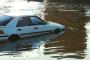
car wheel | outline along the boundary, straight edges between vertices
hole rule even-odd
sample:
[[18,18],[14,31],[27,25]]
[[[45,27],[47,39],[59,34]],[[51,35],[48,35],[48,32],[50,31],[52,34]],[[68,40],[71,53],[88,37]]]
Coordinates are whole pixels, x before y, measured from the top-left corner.
[[60,29],[58,28],[54,30],[55,35],[56,34],[60,33]]
[[16,42],[20,37],[17,35],[12,35],[7,39],[11,42]]

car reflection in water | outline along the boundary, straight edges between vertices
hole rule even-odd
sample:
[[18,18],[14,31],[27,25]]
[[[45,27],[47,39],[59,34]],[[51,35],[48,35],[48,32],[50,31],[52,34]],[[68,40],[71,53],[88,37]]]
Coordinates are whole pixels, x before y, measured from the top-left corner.
[[41,48],[39,47],[42,46],[50,40],[51,40],[56,37],[61,35],[57,34],[58,35],[51,33],[46,33],[48,34],[44,34],[31,37],[26,39],[26,38],[19,40],[15,42],[7,42],[1,43],[0,41],[0,56],[1,56],[5,55],[3,56],[8,55],[17,55],[21,53],[23,51],[31,51],[37,49]]

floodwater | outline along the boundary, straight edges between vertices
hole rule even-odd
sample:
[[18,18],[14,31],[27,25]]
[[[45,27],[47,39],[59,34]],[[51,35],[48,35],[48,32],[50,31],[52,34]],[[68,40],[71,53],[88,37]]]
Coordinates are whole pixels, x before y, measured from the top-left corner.
[[[57,3],[53,3],[45,1],[46,2],[39,2],[31,1],[27,2],[26,0],[13,0],[15,1],[7,0],[0,0],[0,12],[1,14],[18,15],[23,15],[21,14],[28,15],[36,15],[48,21],[51,21],[59,23],[65,25],[66,29],[65,33],[61,35],[51,34],[53,33],[47,34],[45,34],[32,37],[34,38],[29,38],[17,41],[18,42],[6,42],[0,43],[0,59],[3,60],[90,60],[90,12],[89,5],[80,5],[80,7],[79,7],[74,4],[74,6],[70,5],[72,4]],[[84,8],[87,11],[83,11]]]

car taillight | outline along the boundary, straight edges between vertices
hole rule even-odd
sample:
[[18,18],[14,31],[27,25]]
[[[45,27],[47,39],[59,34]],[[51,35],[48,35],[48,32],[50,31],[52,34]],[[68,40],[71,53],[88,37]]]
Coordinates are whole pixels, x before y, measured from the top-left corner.
[[5,33],[1,30],[0,29],[0,34],[4,34]]

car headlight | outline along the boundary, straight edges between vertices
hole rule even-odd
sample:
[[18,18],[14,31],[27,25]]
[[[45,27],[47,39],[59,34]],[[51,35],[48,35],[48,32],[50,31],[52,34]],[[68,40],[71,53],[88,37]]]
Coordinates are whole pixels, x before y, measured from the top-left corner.
[[65,31],[65,28],[62,28],[61,31]]

